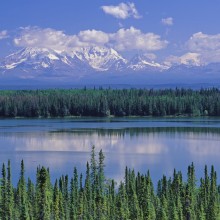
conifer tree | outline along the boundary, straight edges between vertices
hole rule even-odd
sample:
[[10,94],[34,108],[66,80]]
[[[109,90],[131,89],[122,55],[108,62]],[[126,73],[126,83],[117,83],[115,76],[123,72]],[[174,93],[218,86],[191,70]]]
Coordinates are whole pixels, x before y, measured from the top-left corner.
[[7,218],[8,219],[12,219],[13,217],[14,204],[13,200],[14,202],[13,196],[14,198],[13,187],[11,181],[11,169],[10,160],[8,160],[7,175],[6,193],[5,210],[6,208],[5,213],[5,214]]
[[162,196],[160,202],[158,205],[159,206],[157,211],[157,215],[156,215],[158,220],[160,219],[161,220],[168,220],[168,205],[166,197],[163,195]]
[[17,195],[18,199],[17,200],[17,204],[19,211],[19,219],[22,220],[28,220],[30,219],[29,214],[28,205],[27,196],[26,183],[25,178],[25,174],[24,163],[22,159],[21,164],[21,169],[20,178],[18,184],[17,191]]
[[37,210],[37,211],[36,215],[37,219],[46,220],[50,220],[51,216],[51,211],[50,209],[51,205],[50,190],[50,186],[48,174],[48,170],[43,167],[42,167],[38,169],[37,181],[36,192]]
[[[109,179],[105,180],[104,171],[104,155],[100,150],[98,163],[94,162],[96,169],[95,179],[93,183],[89,163],[87,163],[86,169],[85,184],[82,183],[83,177],[82,172],[79,177],[75,166],[69,189],[68,176],[62,175],[59,180],[52,187],[49,170],[42,167],[37,167],[37,180],[35,186],[29,178],[26,185],[24,163],[22,160],[20,176],[17,187],[13,188],[11,181],[11,169],[9,160],[7,170],[4,163],[2,167],[2,177],[0,181],[0,220],[12,220],[16,219],[41,220],[64,220],[68,219],[73,220],[83,219],[90,220],[125,220],[129,219],[146,220],[208,220],[216,220],[220,218],[220,202],[219,198],[220,186],[217,185],[217,174],[212,165],[209,177],[206,165],[204,178],[200,178],[200,186],[196,186],[195,169],[192,163],[188,168],[187,181],[185,184],[182,179],[182,173],[174,171],[173,178],[164,176],[158,183],[157,194],[155,193],[149,170],[146,175],[139,173],[135,174],[134,170],[125,169],[125,180],[117,187],[115,187],[115,181]],[[95,160],[95,151],[93,154]]]
[[55,220],[59,220],[60,218],[60,211],[59,207],[60,208],[59,206],[60,200],[59,201],[60,197],[59,195],[60,191],[59,193],[58,183],[57,179],[56,179],[54,187],[53,200],[53,219]]
[[98,188],[101,197],[102,195],[103,197],[104,189],[104,180],[105,182],[104,169],[105,166],[104,161],[105,157],[102,151],[103,150],[100,150],[99,155],[98,173],[98,178],[99,190]]
[[186,205],[186,210],[187,216],[190,216],[190,220],[196,220],[196,211],[197,213],[196,206],[196,185],[195,168],[193,163],[189,166],[188,167],[188,171],[187,175],[188,177],[187,181],[186,196],[186,201],[185,199]]
[[210,194],[210,179],[208,173],[208,169],[206,165],[205,164],[204,176],[205,174],[204,180],[203,195],[202,197],[204,201],[203,202],[204,207],[207,219],[208,217],[209,208]]
[[28,178],[27,187],[27,203],[28,207],[29,215],[30,220],[33,220],[36,212],[36,202],[35,187],[31,180],[29,179],[31,178]]
[[97,180],[97,163],[96,158],[95,147],[93,144],[91,154],[90,164],[91,176],[91,184],[93,187],[93,195],[95,191],[96,191],[95,186],[95,184]]
[[119,186],[118,193],[116,197],[116,219],[119,220],[125,220],[129,219],[130,213],[130,211],[128,205],[128,201],[127,194],[125,189],[125,185],[121,182]]
[[79,184],[77,168],[75,166],[74,168],[74,172],[72,180],[71,178],[70,189],[70,219],[77,219],[77,209],[79,198]]
[[116,207],[117,209],[115,202],[116,202],[115,191],[115,184],[114,180],[110,180],[110,178],[107,182],[108,187],[107,198],[107,216],[111,216],[113,220],[114,219],[116,218]]
[[[175,220],[179,220],[178,211],[176,207],[174,200],[172,203],[172,207],[170,215],[170,219]],[[190,219],[191,218],[187,219],[190,220]]]
[[210,196],[209,207],[208,216],[208,220],[215,220],[220,219],[217,217],[220,217],[219,214],[218,194],[217,187],[217,175],[214,169],[214,166],[212,166],[211,169],[210,187]]
[[130,171],[128,173],[129,178],[128,183],[129,188],[128,189],[128,205],[130,213],[130,218],[133,219],[140,219],[141,214],[140,209],[136,192],[136,187],[135,174],[134,170]]
[[206,220],[206,216],[203,206],[203,204],[201,203],[199,208],[198,215],[198,219],[201,220]]
[[2,220],[7,219],[6,206],[7,194],[6,185],[7,187],[6,171],[5,165],[3,162],[2,168],[2,172],[1,187],[1,204],[0,215],[2,218]]
[[86,219],[90,220],[91,218],[92,220],[92,214],[91,216],[92,210],[92,195],[91,184],[90,167],[88,162],[87,161],[86,170],[85,187],[84,186],[85,201],[87,209],[86,215]]
[[93,144],[92,148],[90,161],[90,165],[91,175],[90,173],[91,178],[90,180],[91,184],[92,196],[91,213],[94,219],[96,218],[97,206],[96,202],[98,189],[98,182],[97,165],[95,149],[95,147]]
[[64,215],[64,219],[67,220],[69,219],[69,194],[68,189],[69,191],[68,186],[69,188],[68,183],[69,185],[68,180],[68,175],[65,175],[63,185],[63,193],[62,191],[63,201]]

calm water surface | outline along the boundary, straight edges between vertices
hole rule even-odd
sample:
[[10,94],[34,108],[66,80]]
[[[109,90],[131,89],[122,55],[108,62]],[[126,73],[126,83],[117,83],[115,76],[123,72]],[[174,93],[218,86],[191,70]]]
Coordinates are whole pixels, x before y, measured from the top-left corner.
[[79,119],[4,119],[0,120],[0,163],[5,162],[9,159],[11,160],[14,183],[17,182],[20,168],[20,161],[24,159],[26,170],[26,175],[35,180],[35,173],[37,165],[49,166],[53,181],[62,174],[67,174],[72,175],[73,167],[76,166],[81,172],[85,172],[85,166],[90,156],[91,145],[95,145],[98,152],[101,148],[104,152],[106,157],[106,175],[110,178],[114,178],[119,181],[123,179],[125,166],[144,173],[149,169],[152,177],[155,182],[164,175],[171,176],[174,168],[182,171],[186,174],[187,166],[193,161],[197,170],[197,176],[201,177],[203,173],[204,165],[214,165],[219,173],[220,171],[220,118],[198,118],[194,119],[188,118],[181,119],[167,118],[158,118],[154,119],[146,118],[81,118]]

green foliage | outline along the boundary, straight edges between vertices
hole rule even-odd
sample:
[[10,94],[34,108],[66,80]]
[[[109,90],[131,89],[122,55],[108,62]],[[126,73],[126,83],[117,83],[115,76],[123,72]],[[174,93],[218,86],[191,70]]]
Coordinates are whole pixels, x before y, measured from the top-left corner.
[[8,166],[2,165],[2,175],[0,185],[0,220],[7,220],[21,219],[30,220],[70,220],[76,220],[80,219],[91,220],[157,220],[190,220],[194,219],[203,220],[215,220],[220,219],[220,198],[219,196],[220,188],[217,184],[217,173],[212,165],[210,174],[208,174],[207,166],[205,166],[204,177],[200,179],[199,187],[196,182],[195,168],[193,162],[188,168],[187,177],[187,181],[183,182],[182,177],[182,173],[174,170],[172,179],[164,176],[158,181],[157,192],[155,192],[149,171],[145,174],[138,173],[126,167],[125,172],[125,178],[116,188],[114,180],[106,179],[104,170],[105,166],[104,159],[105,157],[102,150],[96,156],[95,147],[93,146],[91,152],[91,156],[90,163],[87,162],[85,179],[74,166],[73,175],[70,180],[70,185],[68,176],[62,176],[52,185],[50,179],[50,171],[44,167],[37,167],[36,184],[33,184],[29,178],[26,184],[24,162],[21,160],[21,168],[20,177],[16,188],[11,185],[11,175],[10,160]]
[[177,116],[181,115],[190,116],[220,116],[220,90],[215,88],[209,89],[194,90],[188,89],[180,89],[165,89],[164,90],[130,89],[117,90],[111,89],[80,89],[58,90],[54,89],[48,90],[29,90],[7,91],[0,91],[0,117],[55,117],[78,116],[92,116],[107,117],[112,115],[115,116]]
[[36,193],[36,208],[37,206],[36,215],[37,219],[48,220],[50,220],[51,216],[51,206],[52,202],[50,185],[49,174],[48,170],[44,167],[39,167],[37,173]]
[[30,219],[29,214],[27,198],[27,193],[25,177],[24,163],[22,159],[21,164],[21,169],[20,178],[18,183],[17,192],[17,199],[16,204],[19,211],[19,219],[22,220],[28,220]]

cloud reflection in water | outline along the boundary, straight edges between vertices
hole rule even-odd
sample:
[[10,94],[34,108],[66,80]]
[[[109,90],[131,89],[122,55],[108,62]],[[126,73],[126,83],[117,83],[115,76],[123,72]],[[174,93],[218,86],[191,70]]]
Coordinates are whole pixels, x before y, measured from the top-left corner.
[[127,130],[121,131],[124,129],[100,131],[94,129],[87,131],[54,132],[38,133],[10,133],[10,135],[0,136],[1,145],[5,144],[8,148],[1,148],[2,153],[0,159],[5,162],[7,156],[17,160],[13,163],[20,163],[21,158],[24,158],[27,172],[32,170],[36,170],[36,165],[41,164],[50,167],[52,175],[56,175],[60,173],[65,173],[72,174],[73,167],[78,166],[80,171],[85,171],[85,166],[90,154],[91,146],[95,144],[97,152],[101,149],[105,152],[106,158],[106,171],[108,176],[119,179],[123,177],[125,166],[129,167],[142,172],[146,172],[149,168],[155,179],[159,178],[164,174],[171,175],[174,167],[185,172],[187,166],[193,161],[202,171],[205,163],[220,165],[218,158],[220,157],[220,150],[218,146],[220,139],[219,133],[174,130],[174,131],[163,129],[145,130]]

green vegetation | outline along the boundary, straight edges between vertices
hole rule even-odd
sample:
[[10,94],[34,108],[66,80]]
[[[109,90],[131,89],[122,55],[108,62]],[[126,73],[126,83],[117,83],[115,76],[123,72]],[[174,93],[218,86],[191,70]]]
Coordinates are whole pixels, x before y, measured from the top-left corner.
[[187,182],[183,182],[182,173],[174,170],[172,179],[164,176],[158,182],[156,191],[154,188],[149,171],[147,174],[136,173],[126,167],[124,180],[117,185],[113,179],[106,179],[104,171],[104,155],[101,150],[97,156],[95,151],[95,147],[92,147],[90,163],[87,161],[85,177],[81,174],[79,174],[75,166],[72,177],[67,176],[62,176],[52,184],[50,178],[50,171],[44,167],[38,166],[36,176],[36,183],[33,183],[29,178],[26,182],[24,163],[21,161],[21,168],[20,177],[16,188],[12,186],[11,179],[11,175],[10,160],[6,167],[3,163],[2,170],[2,177],[0,183],[0,219],[5,220],[19,219],[24,220],[57,220],[64,219],[107,220],[121,220],[125,219],[140,220],[203,220],[216,220],[220,218],[220,188],[217,184],[217,176],[213,165],[209,176],[206,165],[204,171],[204,179],[203,177],[198,184],[195,175],[195,169],[193,163],[188,167],[187,178]]
[[209,89],[203,89],[196,91],[189,89],[166,89],[162,90],[132,89],[115,90],[111,89],[85,89],[53,90],[36,90],[4,91],[0,91],[0,117],[55,117],[78,116],[98,116],[100,117],[113,115],[114,116],[177,116],[181,115],[190,116],[220,116],[220,90],[215,88]]

